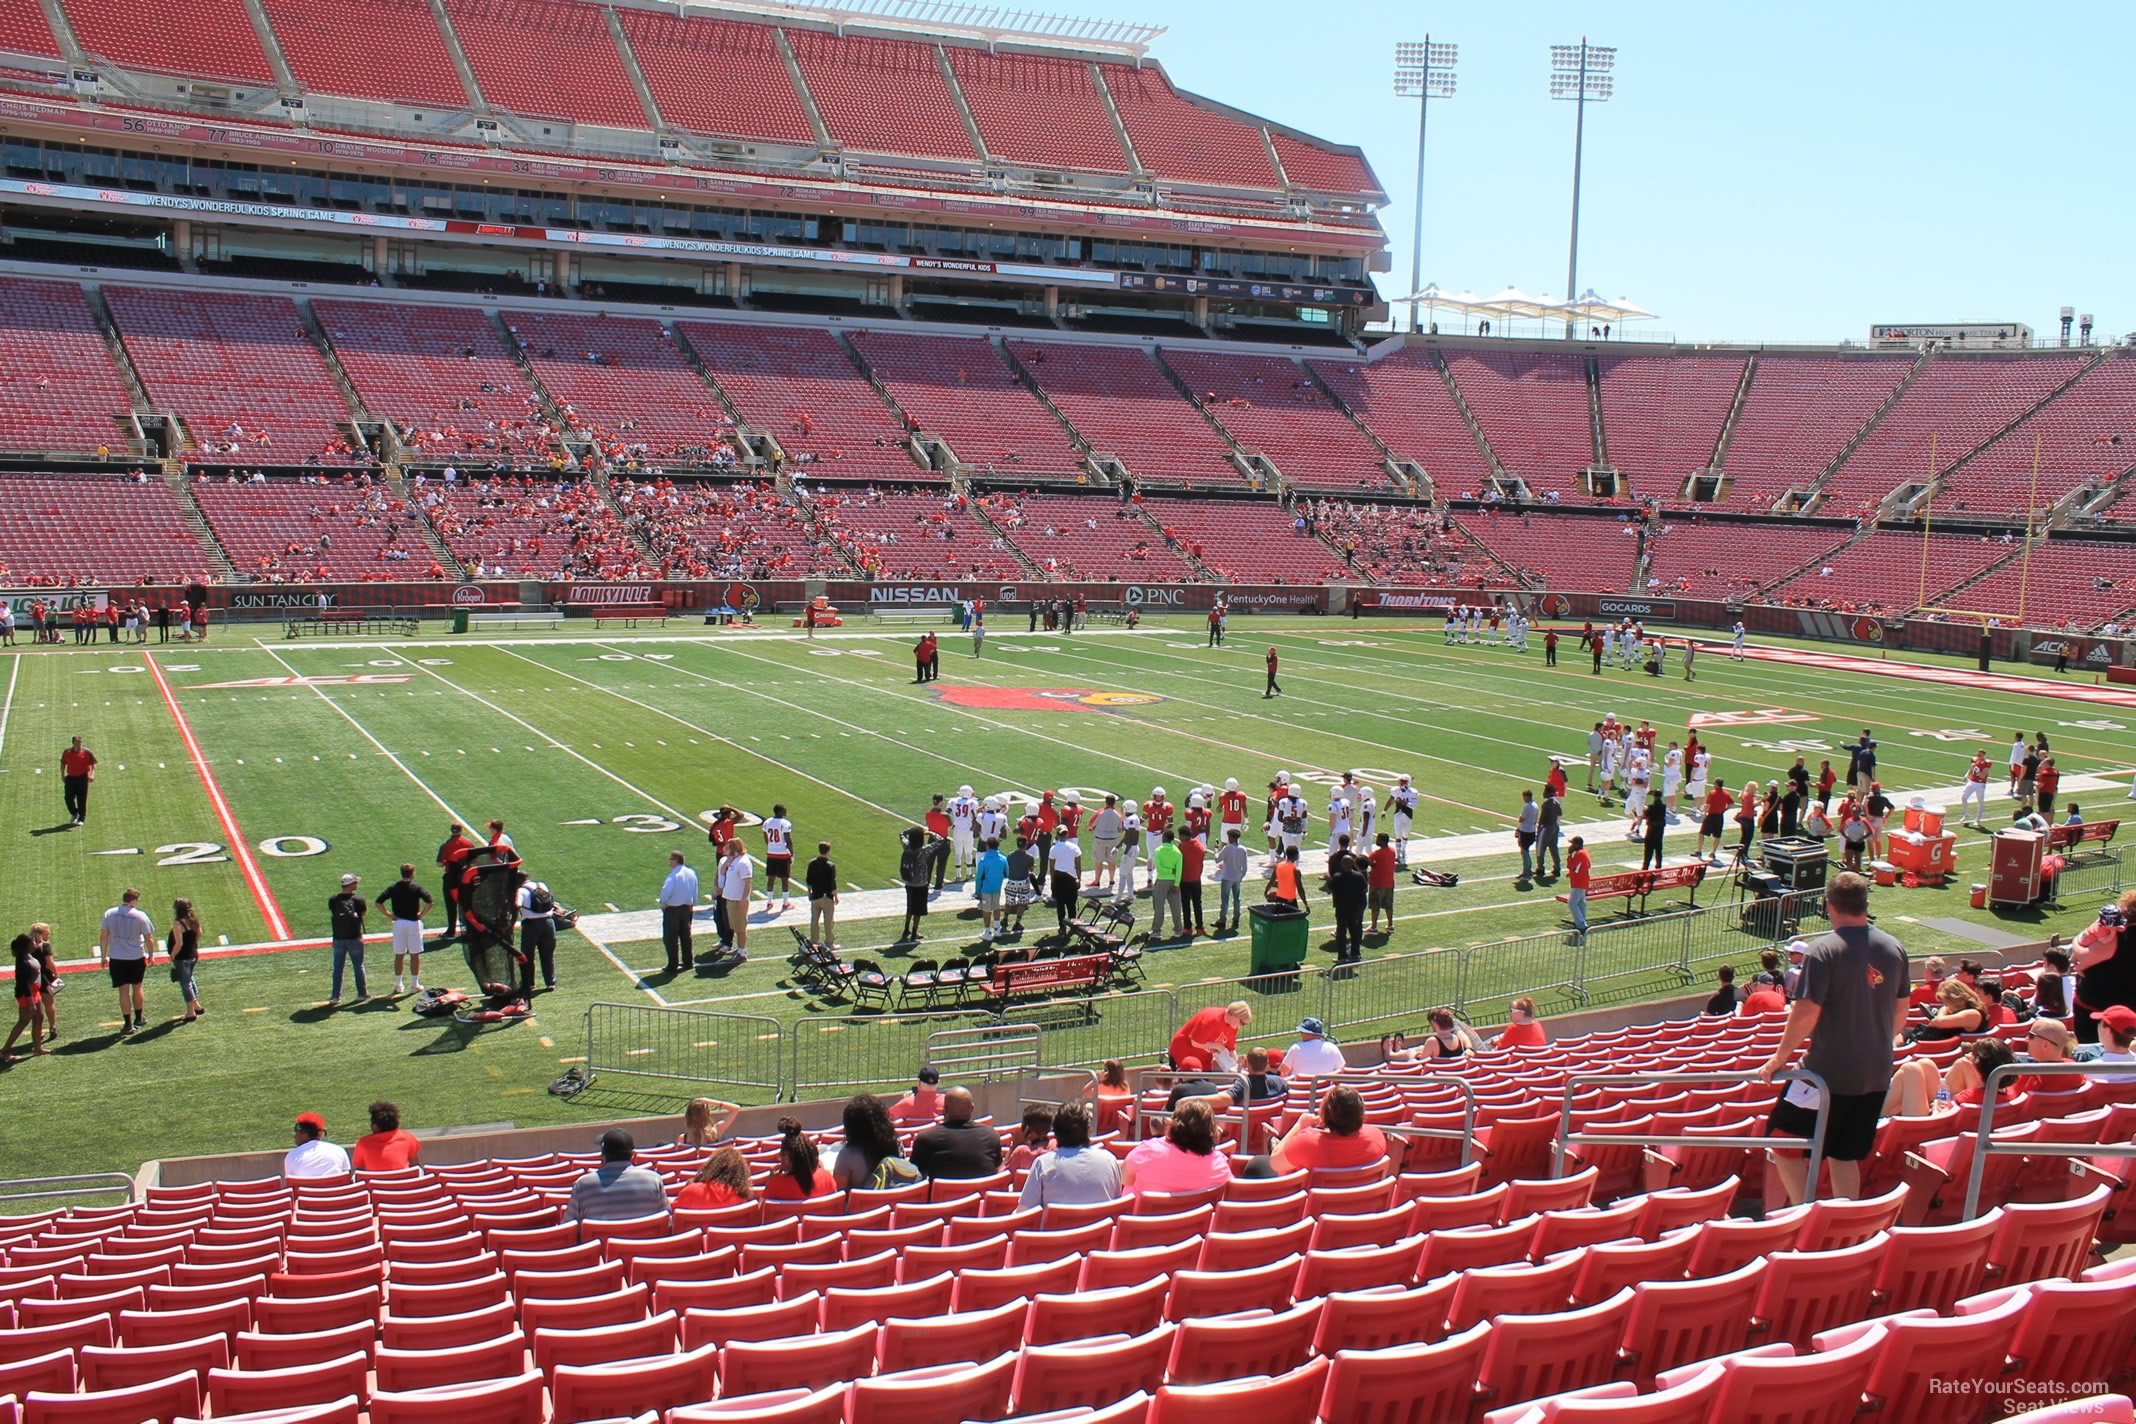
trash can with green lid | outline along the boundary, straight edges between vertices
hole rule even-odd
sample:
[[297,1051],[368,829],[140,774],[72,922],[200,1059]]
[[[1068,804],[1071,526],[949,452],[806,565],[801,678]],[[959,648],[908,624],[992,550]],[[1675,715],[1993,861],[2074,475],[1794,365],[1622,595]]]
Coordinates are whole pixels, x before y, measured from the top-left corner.
[[451,630],[455,634],[464,634],[469,632],[470,624],[469,611],[465,608],[455,608],[453,612]]
[[1295,972],[1305,962],[1308,940],[1309,912],[1291,905],[1269,902],[1250,905],[1251,940],[1249,973],[1254,976],[1283,972]]

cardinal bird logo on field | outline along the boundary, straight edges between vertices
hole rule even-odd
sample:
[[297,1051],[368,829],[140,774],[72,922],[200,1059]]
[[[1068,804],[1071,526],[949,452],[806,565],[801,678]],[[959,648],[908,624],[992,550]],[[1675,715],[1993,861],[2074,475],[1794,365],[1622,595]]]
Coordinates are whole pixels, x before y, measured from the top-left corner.
[[945,687],[937,692],[939,703],[955,707],[992,710],[1099,710],[1155,704],[1166,700],[1154,694],[1082,689],[1038,689],[983,687]]
[[1545,617],[1563,617],[1570,613],[1570,601],[1565,595],[1557,593],[1544,594],[1537,604],[1538,611]]
[[1850,631],[1858,641],[1880,643],[1884,638],[1884,627],[1878,619],[1866,616],[1855,619]]

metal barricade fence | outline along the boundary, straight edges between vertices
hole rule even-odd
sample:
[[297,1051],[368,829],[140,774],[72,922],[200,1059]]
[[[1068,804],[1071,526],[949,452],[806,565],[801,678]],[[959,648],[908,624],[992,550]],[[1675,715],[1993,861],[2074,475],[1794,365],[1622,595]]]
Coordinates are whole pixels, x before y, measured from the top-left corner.
[[672,1080],[753,1092],[768,1101],[776,1101],[783,1085],[785,1024],[770,1017],[632,1003],[596,1002],[586,1012],[586,1068],[590,1078],[608,1074]]
[[1320,977],[1318,1014],[1332,1031],[1339,1027],[1345,1040],[1376,1038],[1394,1030],[1414,1027],[1432,1008],[1457,1005],[1462,996],[1463,952],[1452,948],[1410,953],[1327,970]]
[[868,1015],[824,1015],[796,1021],[788,1031],[787,1075],[784,1092],[787,1101],[803,1101],[816,1096],[909,1085],[926,1061],[930,1037],[945,1030],[984,1028],[999,1022],[995,1015],[983,1009]]
[[2072,860],[2067,863],[2056,884],[2055,899],[2065,907],[2078,905],[2087,900],[2107,900],[2118,894],[2122,887],[2121,875],[2123,859],[2118,853],[2103,853]]
[[1181,1020],[1178,1000],[1167,990],[1144,990],[1067,999],[1035,1001],[1012,1005],[1004,1015],[1007,1023],[1040,1027],[1044,1033],[1044,1066],[1048,1069],[1093,1069],[1110,1059],[1132,1061],[1162,1053]]
[[1038,1026],[993,1023],[974,1027],[955,1027],[936,1030],[927,1037],[925,1060],[953,1082],[991,1082],[1009,1078],[1037,1077],[1043,1068],[1043,1032]]

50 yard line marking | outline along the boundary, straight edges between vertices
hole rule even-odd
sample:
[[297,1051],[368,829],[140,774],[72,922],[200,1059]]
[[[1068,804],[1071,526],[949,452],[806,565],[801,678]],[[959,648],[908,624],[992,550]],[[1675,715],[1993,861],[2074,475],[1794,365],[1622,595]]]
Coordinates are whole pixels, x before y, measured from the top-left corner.
[[154,656],[144,654],[144,662],[151,673],[207,795],[230,852],[245,879],[273,939],[284,940],[291,938],[291,930],[253,855],[252,850],[200,748],[194,734]]

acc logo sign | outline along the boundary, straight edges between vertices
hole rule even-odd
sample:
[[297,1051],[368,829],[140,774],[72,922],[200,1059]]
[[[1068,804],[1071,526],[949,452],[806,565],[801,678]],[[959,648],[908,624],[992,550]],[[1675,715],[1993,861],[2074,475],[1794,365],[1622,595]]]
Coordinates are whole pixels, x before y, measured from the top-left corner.
[[1558,593],[1547,593],[1539,599],[1536,606],[1539,613],[1547,617],[1565,617],[1571,612],[1571,602],[1565,595]]
[[1158,695],[1132,692],[1106,692],[1083,689],[1038,689],[975,687],[948,687],[937,692],[937,700],[947,706],[994,710],[1102,710],[1155,704],[1166,700]]
[[729,584],[723,593],[723,601],[726,607],[739,611],[754,611],[761,606],[761,595],[753,585],[738,582]]
[[1851,635],[1858,641],[1880,643],[1884,638],[1884,626],[1880,620],[1872,617],[1865,616],[1855,619],[1850,628]]

